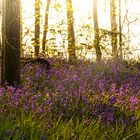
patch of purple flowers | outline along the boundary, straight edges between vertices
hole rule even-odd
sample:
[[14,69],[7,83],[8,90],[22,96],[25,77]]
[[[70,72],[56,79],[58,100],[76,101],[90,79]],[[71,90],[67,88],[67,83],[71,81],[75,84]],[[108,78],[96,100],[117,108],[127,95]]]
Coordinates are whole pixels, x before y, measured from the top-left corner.
[[66,62],[59,59],[57,60],[50,59],[51,63],[54,65],[52,69],[47,70],[42,66],[29,64],[24,67],[21,72],[22,83],[23,87],[18,89],[17,88],[7,87],[7,89],[0,88],[0,114],[4,115],[12,111],[19,112],[33,112],[39,114],[43,114],[47,116],[51,113],[51,118],[59,118],[61,115],[63,119],[69,120],[72,116],[76,119],[78,118],[87,120],[91,120],[95,118],[101,118],[101,122],[107,124],[107,125],[116,123],[116,121],[126,124],[131,121],[131,117],[136,111],[140,110],[140,73],[139,69],[130,66],[130,68],[121,63],[102,62],[102,64],[97,64],[92,62],[86,61],[79,61],[74,65],[70,65]]

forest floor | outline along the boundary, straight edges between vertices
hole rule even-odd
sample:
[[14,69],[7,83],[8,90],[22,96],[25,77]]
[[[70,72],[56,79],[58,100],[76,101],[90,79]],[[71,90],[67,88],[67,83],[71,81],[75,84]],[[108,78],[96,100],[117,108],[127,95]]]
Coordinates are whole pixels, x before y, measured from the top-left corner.
[[92,140],[140,140],[140,62],[132,61],[114,61],[110,60],[99,63],[98,64],[94,62],[79,60],[72,65],[65,60],[48,58],[48,60],[52,66],[52,68],[48,70],[44,65],[37,63],[30,63],[25,65],[21,70],[22,85],[19,88],[15,87],[7,87],[7,89],[0,88],[0,139],[42,140]]

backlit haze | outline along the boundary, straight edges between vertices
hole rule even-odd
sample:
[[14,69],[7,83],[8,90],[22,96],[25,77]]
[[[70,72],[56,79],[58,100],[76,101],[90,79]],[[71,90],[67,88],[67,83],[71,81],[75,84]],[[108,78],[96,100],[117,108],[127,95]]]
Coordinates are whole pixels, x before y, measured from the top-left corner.
[[[93,0],[73,0],[74,15],[75,23],[75,35],[77,40],[77,45],[80,45],[80,43],[86,43],[85,41],[86,35],[87,37],[87,33],[85,30],[85,35],[80,38],[78,36],[78,30],[79,32],[81,26],[87,24],[93,27],[93,17],[92,19],[93,13]],[[128,18],[130,22],[133,22],[129,25],[131,37],[131,43],[127,44],[130,45],[130,46],[134,53],[134,55],[139,55],[140,53],[140,26],[140,12],[139,8],[140,2],[139,0],[128,0]],[[28,48],[31,51],[33,47],[32,43],[31,43],[34,37],[34,1],[36,0],[22,0],[22,11],[23,25],[22,27],[24,32],[26,32],[25,36],[23,32],[23,45],[28,46],[27,50]],[[65,25],[61,24],[63,20],[66,24],[66,15],[65,0],[52,0],[51,5],[49,17],[49,29],[55,29],[56,31],[61,30],[67,31],[67,27]],[[110,30],[110,14],[109,0],[98,0],[98,12],[99,26],[101,29],[105,29]],[[125,0],[122,0],[122,16],[123,32],[127,34],[128,28],[127,24],[126,23],[126,19],[125,14],[126,16],[125,4]],[[46,2],[48,0],[42,0],[41,13],[41,33],[43,30],[44,18]],[[59,33],[57,33],[56,36],[56,45],[58,46],[62,44],[62,40],[63,40]],[[51,35],[49,33],[47,37],[49,39]],[[117,15],[117,19],[118,21],[118,17]],[[93,36],[92,34],[91,37]]]

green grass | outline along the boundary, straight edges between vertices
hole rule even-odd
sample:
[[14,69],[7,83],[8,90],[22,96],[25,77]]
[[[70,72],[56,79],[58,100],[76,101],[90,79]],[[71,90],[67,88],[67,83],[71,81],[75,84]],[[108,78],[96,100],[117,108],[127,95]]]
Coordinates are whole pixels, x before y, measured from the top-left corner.
[[45,116],[32,114],[34,113],[27,114],[23,112],[20,116],[15,116],[13,119],[10,114],[7,117],[1,118],[0,125],[0,139],[2,140],[6,139],[7,140],[23,140],[21,139],[28,140],[58,140],[139,140],[140,138],[140,120],[138,120],[132,123],[128,126],[123,125],[121,126],[116,123],[115,127],[114,125],[108,127],[101,124],[100,119],[96,119],[89,122],[89,120],[81,120],[83,121],[76,120],[72,118],[68,121],[64,121],[61,116],[59,119],[54,119],[51,123],[46,121],[48,120]]

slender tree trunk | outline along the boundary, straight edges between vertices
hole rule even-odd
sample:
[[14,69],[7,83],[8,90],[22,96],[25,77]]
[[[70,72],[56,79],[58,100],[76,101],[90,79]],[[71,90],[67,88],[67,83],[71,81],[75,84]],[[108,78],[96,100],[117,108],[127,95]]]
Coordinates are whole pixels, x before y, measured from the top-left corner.
[[[125,0],[125,4],[126,16],[127,32],[127,39],[128,37],[127,42],[127,51],[131,50],[130,49],[130,39],[131,37],[130,28],[131,24],[130,26],[129,14],[128,9],[129,11],[129,3],[128,2],[130,1],[126,0]],[[124,55],[124,59],[125,58],[127,54],[125,51]]]
[[121,26],[122,22],[121,17],[122,19],[121,14],[121,0],[119,0],[119,48],[120,54],[120,58],[123,58],[122,47],[122,24]]
[[35,0],[35,56],[37,57],[39,55],[40,43],[40,0]]
[[111,38],[112,50],[112,54],[114,58],[117,58],[117,54],[118,56],[117,51],[117,30],[116,15],[116,0],[110,0],[110,13],[111,27],[112,37]]
[[[24,51],[22,43],[23,29],[23,23],[21,19],[20,26],[21,36],[21,40],[19,41],[21,41],[20,45],[21,43],[20,48],[20,57],[23,58],[24,56]],[[20,11],[21,15],[20,13],[20,17],[22,20],[22,7],[21,5]]]
[[73,11],[72,0],[66,0],[67,15],[67,19],[68,29],[68,49],[69,57],[69,61],[72,61],[76,59],[76,54],[75,50],[76,52],[75,40],[74,25]]
[[5,40],[4,36],[5,38],[6,27],[5,29],[6,23],[5,25],[6,19],[5,20],[6,16],[5,18],[6,12],[6,2],[5,4],[4,0],[2,2],[2,56],[1,71],[1,83],[4,87],[5,85],[5,45],[6,47]]
[[43,35],[42,45],[42,49],[43,53],[45,53],[46,45],[46,40],[48,29],[48,23],[49,9],[51,1],[52,0],[47,0],[47,2],[45,14],[45,21]]
[[94,36],[95,34],[94,41],[94,45],[96,53],[96,61],[99,62],[101,61],[102,57],[102,53],[100,47],[99,31],[98,18],[98,7],[97,9],[98,3],[97,5],[98,1],[96,0],[94,0],[93,5],[93,15],[94,19],[93,17],[94,21]]
[[13,85],[12,86],[16,84],[16,85],[20,83],[20,45],[21,41],[20,26],[21,25],[20,22],[20,0],[3,0],[3,12],[2,37],[2,53],[3,51],[2,58],[2,85],[3,83],[3,86],[6,81],[9,85]]

